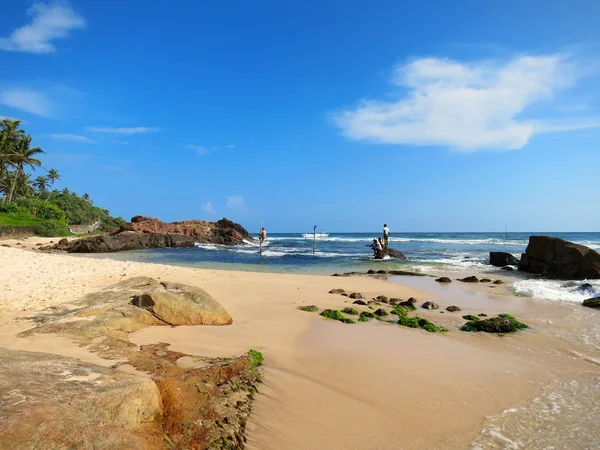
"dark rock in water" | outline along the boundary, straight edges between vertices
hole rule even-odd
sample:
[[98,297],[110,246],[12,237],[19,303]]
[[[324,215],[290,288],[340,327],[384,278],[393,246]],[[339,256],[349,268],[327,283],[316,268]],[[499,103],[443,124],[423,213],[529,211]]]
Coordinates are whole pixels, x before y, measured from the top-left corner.
[[509,266],[505,266],[501,268],[502,270],[509,271],[513,271],[514,269],[513,267]]
[[439,305],[433,302],[428,302],[430,301],[426,302],[422,305],[422,308],[427,309],[433,310],[434,309],[439,309]]
[[589,283],[584,283],[578,287],[578,291],[584,292],[589,290],[593,290],[593,286]]
[[558,238],[546,236],[531,236],[526,251],[522,256],[519,266],[519,270],[531,273],[540,274],[546,278],[557,279],[600,279],[600,253],[588,247]]
[[501,267],[511,265],[519,265],[519,260],[510,253],[502,252],[490,252],[490,264],[494,266]]
[[346,290],[338,288],[335,288],[331,290],[330,289],[329,294],[344,294]]
[[354,299],[361,299],[365,298],[361,295],[363,294],[358,293],[354,292],[356,293],[351,293],[349,296],[349,298]]
[[150,248],[176,248],[193,247],[197,242],[230,245],[242,244],[246,241],[254,241],[252,237],[242,226],[224,218],[216,222],[208,222],[195,220],[169,223],[165,223],[153,218],[135,216],[130,223],[124,224],[120,228],[102,235],[79,240],[64,244],[59,243],[55,248],[62,249],[75,253],[93,253],[112,252]]
[[478,317],[471,315],[463,315],[462,318],[469,321],[475,321],[479,320]]
[[330,276],[337,277],[348,277],[351,275],[345,274],[334,273],[334,274]]
[[483,278],[479,280],[481,283],[490,283],[492,280],[488,278]]
[[375,273],[380,274],[386,274],[386,271],[384,270],[379,270]]
[[477,277],[473,276],[469,276],[462,279],[459,279],[459,281],[467,283],[478,283],[479,281]]
[[401,252],[397,250],[390,248],[387,249],[387,254],[391,257],[396,259],[405,260],[408,258]]
[[374,313],[375,315],[380,317],[389,315],[389,313],[385,310],[381,308],[380,308],[374,311]]
[[469,332],[480,331],[491,333],[511,333],[516,331],[519,329],[523,329],[528,328],[528,326],[518,321],[510,314],[501,314],[495,317],[489,319],[481,320],[475,317],[473,321],[473,316],[464,316],[464,318],[468,317],[472,320],[462,326],[460,330]]
[[441,277],[435,280],[436,281],[442,283],[450,283],[453,281],[450,278],[446,277]]
[[600,308],[600,296],[598,297],[588,299],[583,302],[583,306],[589,307],[592,308]]
[[446,308],[446,310],[450,312],[454,312],[461,311],[461,310],[458,306],[454,305],[452,305]]
[[374,274],[376,273],[375,270],[374,270],[371,269],[367,271],[367,274]]
[[362,300],[357,300],[353,302],[353,304],[365,306],[367,306],[367,303]]
[[498,279],[494,281],[493,284],[498,285],[504,284],[504,282],[502,280]]

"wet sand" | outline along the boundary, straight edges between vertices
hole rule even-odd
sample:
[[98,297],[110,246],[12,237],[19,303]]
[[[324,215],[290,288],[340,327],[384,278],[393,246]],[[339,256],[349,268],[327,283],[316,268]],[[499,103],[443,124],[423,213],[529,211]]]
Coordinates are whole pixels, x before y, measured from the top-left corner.
[[[16,333],[29,325],[13,318],[50,306],[63,304],[123,279],[141,275],[199,286],[206,290],[232,314],[235,324],[225,327],[157,327],[142,329],[130,337],[135,344],[168,342],[174,351],[207,356],[236,356],[254,347],[265,355],[265,382],[256,400],[254,412],[248,426],[249,447],[257,449],[306,448],[465,449],[482,428],[487,417],[534,399],[551,380],[596,366],[588,360],[573,355],[559,337],[546,332],[549,328],[560,330],[561,323],[572,319],[574,306],[489,293],[457,282],[442,287],[431,278],[399,277],[388,281],[366,277],[336,277],[217,271],[30,252],[0,247],[0,346],[75,356],[98,364],[97,356],[55,337],[15,338]],[[332,287],[361,292],[368,298],[383,294],[389,297],[416,297],[420,303],[433,298],[442,308],[455,303],[463,312],[418,311],[419,315],[449,328],[449,333],[431,333],[373,321],[346,325],[295,309],[300,304],[314,304],[322,308],[342,308],[352,303],[348,298],[327,293]],[[462,314],[510,312],[533,329],[504,337],[459,332]]]

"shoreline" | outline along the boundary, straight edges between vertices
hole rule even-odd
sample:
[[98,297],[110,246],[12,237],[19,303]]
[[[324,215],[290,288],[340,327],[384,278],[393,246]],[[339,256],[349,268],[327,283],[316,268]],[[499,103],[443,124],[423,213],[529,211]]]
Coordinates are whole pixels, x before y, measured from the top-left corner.
[[[456,283],[449,287],[439,286],[430,276],[384,280],[368,277],[350,277],[223,271],[32,252],[1,248],[0,327],[1,345],[77,357],[100,365],[99,357],[74,344],[53,337],[15,338],[16,332],[28,325],[15,317],[73,301],[86,294],[128,278],[140,275],[198,286],[208,291],[234,317],[234,324],[226,327],[157,327],[142,329],[129,337],[137,345],[168,341],[171,350],[201,356],[228,357],[256,348],[265,355],[265,383],[256,399],[255,410],[248,424],[249,448],[364,448],[368,446],[387,448],[464,448],[481,430],[487,418],[534,399],[552,379],[573,377],[580,371],[597,369],[593,362],[580,357],[574,360],[566,345],[549,335],[547,330],[574,313],[575,305],[486,293],[483,289]],[[327,293],[332,287],[362,292],[369,298],[381,295],[418,298],[419,302],[434,298],[442,308],[454,302],[464,310],[458,313],[419,310],[419,315],[450,328],[450,333],[436,334],[378,323],[348,325],[330,321],[295,309],[301,304],[315,304],[322,308],[340,308],[353,301]],[[531,331],[504,337],[457,332],[461,315],[473,311],[490,313],[509,312],[533,326]]]

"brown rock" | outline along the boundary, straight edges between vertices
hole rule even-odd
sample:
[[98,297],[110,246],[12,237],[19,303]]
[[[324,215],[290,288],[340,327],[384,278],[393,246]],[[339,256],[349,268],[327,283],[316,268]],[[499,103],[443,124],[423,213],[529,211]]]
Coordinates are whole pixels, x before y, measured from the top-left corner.
[[344,289],[336,288],[329,291],[329,294],[344,294],[345,292],[345,290]]
[[428,302],[430,301],[426,302],[422,305],[422,308],[427,309],[433,310],[434,309],[439,309],[439,305],[433,302]]
[[358,293],[354,292],[356,293],[352,293],[348,296],[352,299],[362,299],[365,298],[361,295],[363,294]]

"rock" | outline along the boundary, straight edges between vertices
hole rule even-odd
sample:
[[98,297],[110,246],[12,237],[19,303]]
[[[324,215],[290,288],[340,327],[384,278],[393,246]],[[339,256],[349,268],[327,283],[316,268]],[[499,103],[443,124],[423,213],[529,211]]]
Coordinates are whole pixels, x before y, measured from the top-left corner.
[[381,308],[378,309],[374,311],[374,313],[376,316],[381,317],[389,315],[389,313],[385,310]]
[[391,248],[387,248],[387,253],[390,257],[401,260],[407,260],[407,257],[401,252],[397,250]]
[[600,253],[588,247],[558,238],[546,236],[531,236],[526,251],[522,256],[519,266],[519,270],[542,275],[547,278],[558,279],[600,279]]
[[406,307],[410,309],[416,309],[416,306],[417,300],[412,297],[405,301],[403,301],[398,303],[397,306],[401,306]]
[[484,283],[490,283],[492,280],[488,278],[483,278],[479,280],[479,282]]
[[11,248],[11,246],[7,244],[3,244],[1,245],[2,247]]
[[367,306],[367,303],[362,300],[357,300],[352,303],[354,304],[363,306]]
[[[528,328],[528,326],[518,321],[510,314],[501,314],[497,316],[489,319],[481,320],[470,315],[471,320],[461,327],[461,331],[482,331],[490,333],[509,333],[517,331],[519,329],[523,329]],[[464,316],[465,319],[468,316]]]
[[362,299],[365,298],[361,295],[363,294],[357,293],[356,292],[349,295],[349,298],[354,299]]
[[502,280],[498,279],[494,281],[493,284],[498,285],[504,284],[504,282]]
[[307,305],[303,306],[298,306],[297,309],[307,312],[314,312],[318,311],[318,307],[315,305]]
[[346,274],[335,273],[331,276],[338,277],[347,277],[350,275]]
[[379,270],[375,273],[380,274],[386,274],[386,271],[384,270]]
[[[86,296],[81,300],[72,304],[71,309],[48,309],[31,318],[38,326],[23,332],[18,336],[27,336],[37,333],[47,334],[51,333],[66,337],[83,345],[94,344],[91,349],[107,347],[110,354],[111,341],[126,341],[128,334],[149,326],[182,325],[228,325],[232,323],[232,318],[222,306],[203,290],[197,287],[165,282],[160,283],[149,277],[135,277]],[[104,337],[102,342],[95,342]]]
[[510,266],[505,266],[501,268],[501,270],[508,271],[514,271],[514,268]]
[[414,276],[427,276],[427,274],[419,272],[406,271],[402,270],[392,270],[387,272],[389,273],[387,274],[394,275]]
[[577,290],[581,292],[584,292],[590,290],[590,291],[593,290],[593,285],[592,285],[589,283],[585,283],[581,285],[580,285]]
[[344,294],[346,290],[338,288],[335,288],[331,290],[330,289],[329,294]]
[[367,271],[367,274],[375,274],[376,272],[377,271],[371,269]]
[[479,317],[487,317],[487,314],[483,313],[478,314]]
[[446,307],[446,310],[450,312],[454,312],[461,311],[461,310],[458,306],[454,305],[453,305]]
[[519,265],[519,260],[511,254],[506,252],[490,252],[490,264],[497,267],[500,267],[512,265]]
[[254,241],[252,237],[242,226],[227,219],[222,219],[216,222],[207,222],[194,220],[170,223],[165,223],[153,218],[135,216],[130,223],[124,224],[118,229],[101,236],[96,236],[76,241],[65,248],[59,243],[55,248],[66,249],[70,252],[81,253],[90,253],[113,252],[125,250],[132,250],[146,248],[172,248],[193,247],[196,242],[229,245],[242,244],[246,241]]
[[385,295],[381,295],[377,297],[376,296],[376,300],[380,302],[388,304],[389,303],[389,299]]
[[423,303],[421,307],[425,309],[429,309],[431,310],[435,309],[439,309],[439,305],[433,302],[428,302],[430,301]]
[[94,448],[102,449],[117,448],[129,449],[166,448],[161,441],[162,431],[158,424],[163,417],[163,403],[160,392],[155,382],[151,379],[59,356],[40,353],[17,351],[0,348],[0,396],[2,408],[2,419],[0,423],[0,448],[9,449],[37,448],[41,449]]
[[439,277],[441,278],[437,278],[435,281],[442,283],[450,283],[453,281],[450,278],[446,277]]
[[359,311],[354,308],[346,307],[340,312],[351,315],[359,315]]
[[592,308],[600,308],[600,296],[598,297],[592,298],[584,300],[583,302],[583,306],[589,307]]
[[467,283],[477,283],[480,281],[474,276],[470,276],[462,279],[459,279],[459,281]]
[[398,304],[402,302],[402,300],[398,298],[391,298],[389,299],[389,303],[390,305],[394,305]]

